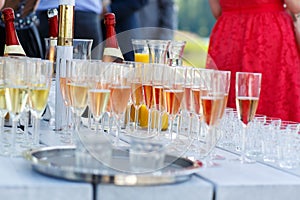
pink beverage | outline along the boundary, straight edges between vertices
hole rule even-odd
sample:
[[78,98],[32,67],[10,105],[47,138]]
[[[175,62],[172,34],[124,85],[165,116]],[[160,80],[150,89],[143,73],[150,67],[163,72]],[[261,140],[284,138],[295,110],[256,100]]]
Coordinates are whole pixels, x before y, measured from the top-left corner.
[[191,97],[192,99],[191,91],[191,86],[186,86],[184,89],[184,106],[186,110],[190,112],[192,111],[191,106]]
[[143,90],[142,83],[140,82],[132,82],[131,85],[131,94],[132,100],[135,106],[140,106],[143,102]]
[[193,109],[195,113],[195,114],[199,115],[202,114],[201,110],[200,99],[200,88],[192,88],[191,92],[191,96],[193,101]]
[[259,98],[255,97],[237,97],[236,99],[238,116],[243,123],[243,124],[247,125],[254,117],[257,109]]
[[166,107],[166,111],[171,115],[175,115],[179,113],[180,108],[184,93],[184,90],[176,90],[166,89],[168,90],[164,90],[165,103]]
[[227,108],[228,94],[225,94],[223,98],[223,102],[221,111],[220,112],[220,120],[223,116],[225,111],[226,106]]
[[131,91],[131,87],[129,86],[111,86],[110,89],[110,104],[112,112],[113,112],[116,114],[120,114],[125,113],[126,109],[130,96]]
[[68,89],[67,82],[67,78],[65,77],[60,77],[60,88],[64,102],[66,106],[69,106],[70,102],[70,91]]
[[146,105],[148,109],[151,108],[151,107],[153,103],[153,88],[151,84],[143,84],[144,96],[144,100]]
[[153,86],[154,101],[155,109],[159,111],[163,111],[164,110],[164,106],[163,91],[163,89],[164,91],[163,86],[159,85],[155,86]]
[[106,110],[107,105],[109,101],[110,91],[111,90],[105,89],[90,89],[92,90],[88,90],[89,108],[90,108],[93,115],[98,121],[99,119]]
[[220,110],[222,107],[223,103],[223,98],[207,96],[203,96],[205,97],[201,97],[201,104],[203,108],[203,113],[205,121],[205,123],[209,126],[215,125],[219,118],[220,114]]

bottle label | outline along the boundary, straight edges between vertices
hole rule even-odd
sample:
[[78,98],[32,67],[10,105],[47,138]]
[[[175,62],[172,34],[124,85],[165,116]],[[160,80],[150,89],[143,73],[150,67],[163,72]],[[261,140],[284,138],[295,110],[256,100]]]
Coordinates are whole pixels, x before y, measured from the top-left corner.
[[116,48],[105,48],[104,51],[103,55],[110,56],[112,56],[124,59],[122,54],[119,48],[118,49]]
[[4,55],[16,54],[25,55],[26,55],[22,47],[20,46],[22,45],[8,45],[10,46],[5,45],[4,50]]

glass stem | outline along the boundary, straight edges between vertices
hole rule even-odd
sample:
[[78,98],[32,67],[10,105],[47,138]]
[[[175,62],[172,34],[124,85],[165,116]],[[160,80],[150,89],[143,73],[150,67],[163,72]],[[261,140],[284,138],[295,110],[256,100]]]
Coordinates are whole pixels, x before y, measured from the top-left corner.
[[246,149],[245,150],[246,145],[246,138],[247,126],[245,125],[243,125],[242,132],[242,137],[241,152],[241,161],[243,164],[246,160],[245,157],[246,159],[245,155],[246,151],[245,153]]
[[139,116],[139,106],[135,106],[135,116],[134,129],[134,133],[138,132],[137,131],[138,122]]
[[35,116],[34,119],[34,123],[33,138],[33,146],[37,147],[39,146],[40,136],[39,132],[40,122],[40,118],[39,116]]
[[12,132],[11,136],[10,143],[11,144],[9,153],[11,156],[15,156],[17,152],[16,151],[16,140],[17,128],[18,120],[20,120],[16,117],[14,117],[12,121]]

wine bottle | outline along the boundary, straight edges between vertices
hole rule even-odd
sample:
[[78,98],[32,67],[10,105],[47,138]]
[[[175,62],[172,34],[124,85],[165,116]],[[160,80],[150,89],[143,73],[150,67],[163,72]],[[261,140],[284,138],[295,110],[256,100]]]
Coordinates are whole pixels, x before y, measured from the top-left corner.
[[16,30],[15,29],[14,22],[15,18],[14,11],[12,8],[8,7],[2,10],[2,17],[4,21],[5,25],[6,38],[5,39],[4,56],[26,56],[26,54],[24,50],[19,41]]
[[47,39],[48,45],[47,43],[48,47],[46,49],[46,59],[51,60],[49,61],[55,62],[56,58],[56,49],[58,33],[58,11],[56,8],[52,8],[47,11],[48,19],[49,30],[48,32],[49,38]]
[[117,62],[119,63],[123,62],[124,59],[121,51],[119,47],[116,35],[115,26],[116,22],[114,13],[106,13],[104,16],[104,22],[106,29],[106,38],[105,45],[104,49],[103,56],[102,60],[105,62]]

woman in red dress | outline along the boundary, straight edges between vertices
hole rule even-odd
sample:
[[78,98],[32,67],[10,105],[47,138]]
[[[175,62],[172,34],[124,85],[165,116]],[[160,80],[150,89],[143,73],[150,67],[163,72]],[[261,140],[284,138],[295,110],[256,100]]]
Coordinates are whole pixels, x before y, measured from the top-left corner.
[[262,73],[262,81],[261,94],[257,113],[266,115],[272,117],[279,117],[283,120],[297,121],[300,122],[300,51],[297,46],[293,28],[293,23],[291,15],[286,11],[285,6],[292,13],[300,13],[300,5],[299,0],[248,0],[244,1],[230,0],[209,0],[212,12],[217,20],[210,37],[210,43],[208,53],[207,68],[212,68],[222,70],[230,70],[232,76],[228,103],[228,107],[235,107],[235,73],[239,71],[248,72],[258,72]]

